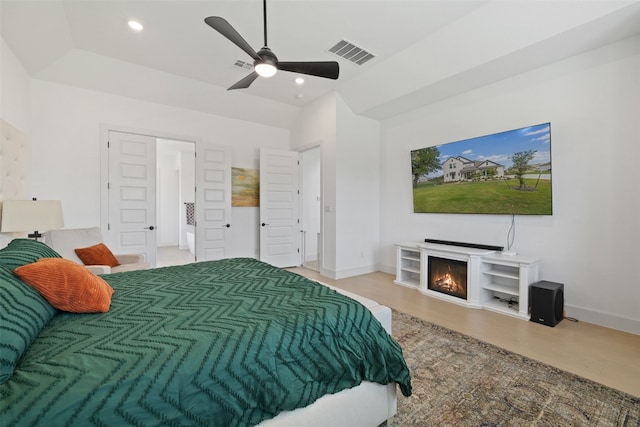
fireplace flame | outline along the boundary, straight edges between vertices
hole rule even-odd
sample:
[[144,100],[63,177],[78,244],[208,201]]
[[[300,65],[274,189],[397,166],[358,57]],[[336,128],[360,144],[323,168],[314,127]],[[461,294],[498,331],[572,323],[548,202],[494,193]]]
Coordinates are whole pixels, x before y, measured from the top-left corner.
[[429,256],[429,289],[447,294],[464,299],[467,299],[467,263],[462,261],[433,257]]
[[441,289],[450,292],[454,292],[456,293],[460,292],[464,292],[464,290],[455,280],[450,273],[447,273],[443,276],[434,280],[434,285]]

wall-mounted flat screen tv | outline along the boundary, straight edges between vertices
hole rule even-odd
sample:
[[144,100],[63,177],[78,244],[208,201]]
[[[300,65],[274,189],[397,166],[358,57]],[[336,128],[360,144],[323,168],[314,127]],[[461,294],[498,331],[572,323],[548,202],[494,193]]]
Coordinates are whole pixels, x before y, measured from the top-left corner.
[[536,125],[410,151],[411,159],[414,213],[500,214],[517,215],[552,215],[551,131],[549,122]]

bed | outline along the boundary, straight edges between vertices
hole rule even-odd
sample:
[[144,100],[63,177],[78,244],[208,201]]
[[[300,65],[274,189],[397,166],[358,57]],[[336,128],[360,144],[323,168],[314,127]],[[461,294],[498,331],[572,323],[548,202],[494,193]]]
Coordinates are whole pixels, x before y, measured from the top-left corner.
[[55,258],[57,254],[43,244],[19,238],[0,251],[2,341],[14,339],[14,345],[0,345],[3,381],[0,385],[0,417],[5,425],[122,425],[285,426],[316,425],[375,426],[392,417],[396,410],[396,384],[405,396],[411,395],[410,375],[399,346],[389,335],[391,310],[372,301],[352,295],[347,296],[334,289],[254,259],[238,258],[100,276],[114,289],[108,312],[84,314],[55,311],[31,288],[18,279],[12,271],[41,259]]

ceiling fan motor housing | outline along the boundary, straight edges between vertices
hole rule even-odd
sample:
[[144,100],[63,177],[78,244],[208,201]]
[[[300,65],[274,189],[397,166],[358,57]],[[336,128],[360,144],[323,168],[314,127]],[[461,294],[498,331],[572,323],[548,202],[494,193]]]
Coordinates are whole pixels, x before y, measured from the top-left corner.
[[258,74],[264,77],[269,77],[273,76],[276,72],[278,68],[278,60],[276,56],[269,48],[265,46],[257,52],[259,59],[254,60],[254,68]]

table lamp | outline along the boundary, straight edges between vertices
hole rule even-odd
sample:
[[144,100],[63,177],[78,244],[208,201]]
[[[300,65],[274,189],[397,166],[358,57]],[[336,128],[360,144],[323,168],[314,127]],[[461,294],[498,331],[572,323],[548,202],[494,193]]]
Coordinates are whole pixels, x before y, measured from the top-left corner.
[[8,200],[3,202],[2,207],[2,216],[0,228],[0,232],[27,232],[33,230],[33,233],[28,234],[28,238],[34,238],[36,241],[43,236],[40,232],[63,228],[63,219],[61,202],[57,200],[34,200]]

